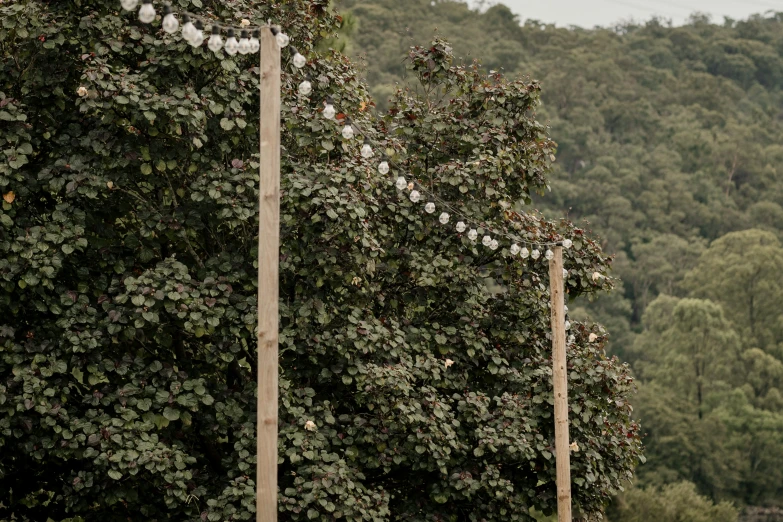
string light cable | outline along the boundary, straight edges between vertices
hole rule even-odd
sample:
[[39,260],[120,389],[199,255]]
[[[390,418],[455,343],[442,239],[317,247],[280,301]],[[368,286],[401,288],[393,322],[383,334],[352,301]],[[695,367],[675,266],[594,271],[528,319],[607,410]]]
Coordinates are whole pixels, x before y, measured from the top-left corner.
[[[167,34],[175,34],[179,29],[183,39],[195,48],[201,46],[205,40],[204,29],[210,26],[210,33],[207,42],[208,49],[217,54],[222,50],[231,57],[238,53],[243,55],[259,53],[260,49],[260,37],[261,31],[267,29],[272,32],[278,45],[281,49],[287,47],[290,42],[290,37],[271,24],[253,26],[248,19],[243,19],[237,26],[222,24],[187,11],[183,11],[179,16],[168,2],[162,6],[162,16],[161,27]],[[139,0],[121,0],[121,7],[127,11],[134,11],[138,8],[138,17],[141,22],[147,24],[151,23],[155,20],[157,13],[155,9],[153,0],[141,0],[141,7]],[[292,60],[296,68],[303,68],[306,62],[304,57],[292,48]],[[222,39],[224,29],[226,38]]]
[[[531,240],[490,226],[468,217],[453,204],[445,200],[416,180],[407,181],[401,174],[394,182],[398,191],[409,190],[409,199],[414,203],[418,203],[425,195],[427,202],[424,207],[426,213],[433,214],[438,206],[450,212],[441,212],[438,218],[441,224],[446,225],[454,215],[460,219],[456,224],[456,231],[461,234],[468,230],[467,237],[473,244],[477,242],[479,229],[485,233],[481,239],[481,244],[493,251],[499,249],[500,243],[494,236],[510,240],[509,251],[512,257],[519,255],[523,259],[531,258],[536,261],[542,254],[548,261],[554,257],[551,246],[562,246],[568,249],[573,245],[573,240],[566,238],[561,240],[544,242]],[[352,140],[357,133],[364,139],[360,152],[361,156],[368,160],[374,156],[373,148],[380,148],[380,144],[373,141],[365,131],[348,117],[341,122],[335,118],[337,112],[332,97],[327,97],[324,102],[323,117],[342,125],[341,135],[347,140]],[[384,155],[377,167],[381,175],[387,175],[394,168],[397,172],[406,170]],[[313,90],[309,79],[305,78],[299,86],[299,93],[308,94]]]
[[[211,27],[207,47],[216,54],[223,50],[230,56],[257,53],[260,49],[259,39],[261,30],[270,29],[280,49],[290,46],[290,37],[271,24],[251,27],[249,20],[243,19],[238,28],[220,24],[186,11],[178,18],[170,4],[164,3],[162,10],[162,30],[173,35],[181,28],[182,38],[195,47],[201,46],[205,40],[204,29],[208,23]],[[510,241],[509,251],[512,257],[519,255],[523,259],[538,259],[541,255],[541,249],[547,248],[543,255],[548,261],[554,257],[550,247],[557,245],[569,248],[574,244],[569,238],[560,241],[540,242],[529,240],[469,218],[452,203],[446,201],[417,181],[408,181],[401,175],[394,181],[398,191],[409,189],[409,199],[417,204],[425,194],[427,201],[423,209],[432,215],[438,206],[451,212],[442,211],[437,219],[445,226],[453,216],[457,216],[456,231],[461,234],[468,230],[466,236],[474,245],[478,239],[478,230],[485,232],[480,243],[493,251],[500,247],[497,237],[504,238]],[[346,117],[341,131],[342,138],[352,140],[357,132],[364,138],[360,153],[362,157],[368,160],[374,156],[373,147],[379,147],[359,126]],[[155,20],[157,14],[152,0],[142,0],[139,8],[139,0],[121,0],[121,7],[127,11],[133,11],[138,7],[138,17],[141,22],[148,24]],[[392,171],[389,162],[398,171],[405,170],[384,155],[377,167],[382,176]],[[327,96],[322,114],[327,120],[337,121],[333,100]],[[302,69],[308,60],[291,45],[290,50],[292,63],[298,69]],[[299,93],[307,97],[312,91],[312,84],[306,76],[298,87]],[[226,40],[221,37],[225,28]],[[237,41],[237,31],[241,37]],[[378,248],[377,241],[372,240]]]

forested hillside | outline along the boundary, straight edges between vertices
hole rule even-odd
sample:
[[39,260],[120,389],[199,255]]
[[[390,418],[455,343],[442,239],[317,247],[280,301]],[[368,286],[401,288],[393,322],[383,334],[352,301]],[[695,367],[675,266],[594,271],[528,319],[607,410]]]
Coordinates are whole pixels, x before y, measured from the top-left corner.
[[[687,26],[671,27],[659,20],[602,29],[560,28],[517,17],[501,4],[476,12],[462,2],[418,0],[345,0],[338,4],[346,27],[338,44],[365,61],[365,72],[380,111],[399,84],[413,88],[403,61],[411,45],[428,43],[435,33],[448,40],[463,61],[480,60],[486,70],[502,70],[506,75],[528,77],[541,83],[543,103],[538,109],[539,119],[549,122],[558,151],[550,192],[520,209],[539,209],[548,217],[570,216],[602,237],[604,250],[615,254],[614,275],[621,280],[618,290],[592,303],[574,303],[575,313],[598,320],[608,329],[612,352],[632,363],[640,390],[634,402],[645,432],[648,463],[637,470],[638,484],[659,496],[687,494],[689,482],[713,501],[732,501],[737,507],[783,505],[783,343],[783,286],[779,275],[783,267],[783,130],[781,120],[783,73],[783,14],[758,16],[742,21],[714,21],[695,15]],[[644,504],[636,492],[623,501]]]

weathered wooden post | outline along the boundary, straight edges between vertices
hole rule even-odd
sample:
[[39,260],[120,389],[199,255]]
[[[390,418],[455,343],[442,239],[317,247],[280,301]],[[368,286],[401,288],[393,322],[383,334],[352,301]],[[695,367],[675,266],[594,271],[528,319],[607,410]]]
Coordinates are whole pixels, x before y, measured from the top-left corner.
[[277,464],[278,404],[278,331],[280,175],[280,106],[281,70],[280,49],[271,30],[261,31],[260,70],[260,154],[258,268],[258,373],[257,412],[257,455],[256,496],[257,522],[277,522]]
[[556,480],[558,507],[558,522],[572,522],[571,506],[570,457],[568,415],[567,385],[566,344],[564,290],[562,246],[557,245],[553,251],[554,255],[549,264],[550,280],[552,342],[553,350],[553,377],[554,399],[555,432]]

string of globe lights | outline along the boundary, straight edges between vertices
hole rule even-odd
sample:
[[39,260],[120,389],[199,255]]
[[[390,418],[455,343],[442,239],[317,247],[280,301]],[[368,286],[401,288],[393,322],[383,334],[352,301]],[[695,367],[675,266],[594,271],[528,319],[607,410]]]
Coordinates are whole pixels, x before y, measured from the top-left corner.
[[[466,236],[472,243],[476,243],[480,230],[486,231],[481,240],[482,245],[493,251],[499,249],[500,243],[492,235],[510,240],[509,251],[512,257],[518,255],[523,259],[537,260],[542,254],[541,249],[546,249],[543,256],[550,261],[554,255],[549,247],[560,245],[568,249],[573,245],[572,239],[564,239],[560,241],[540,242],[527,239],[489,226],[469,218],[451,203],[446,201],[414,179],[410,181],[401,175],[396,178],[394,185],[400,191],[409,190],[408,197],[414,204],[426,199],[424,210],[429,214],[434,214],[438,206],[447,210],[440,213],[438,220],[443,225],[448,224],[455,215],[458,219],[455,228],[459,234],[467,232]],[[348,117],[345,117],[341,134],[344,139],[351,140],[358,134],[364,139],[360,153],[364,159],[369,160],[375,156],[374,148],[379,148],[379,144],[373,141],[365,131]],[[379,174],[386,175],[394,170],[405,170],[384,155],[377,167]],[[324,102],[323,115],[325,119],[340,123],[336,118],[337,111],[330,96]],[[306,79],[299,84],[299,94],[308,95],[313,91],[310,80]]]
[[[238,27],[222,24],[186,11],[182,13],[180,21],[170,4],[164,3],[162,10],[162,16],[161,27],[166,33],[173,34],[180,30],[184,40],[194,47],[200,47],[206,39],[208,48],[216,54],[222,50],[231,56],[238,54],[244,55],[257,53],[260,49],[260,32],[264,29],[271,30],[279,47],[284,48],[288,46],[291,38],[273,25],[252,26],[248,19],[242,20]],[[152,0],[120,0],[122,8],[127,11],[134,11],[138,7],[138,18],[143,23],[148,24],[154,21],[157,14]],[[307,59],[291,46],[292,63],[298,68],[304,67]],[[210,26],[210,34],[208,40],[204,33],[206,26]],[[227,39],[223,39],[223,29]]]
[[[537,260],[541,255],[540,249],[547,248],[543,256],[549,261],[554,255],[549,247],[559,245],[569,249],[572,245],[571,239],[551,242],[537,242],[498,230],[470,219],[450,204],[415,180],[409,181],[400,175],[395,180],[395,187],[401,191],[408,189],[410,202],[418,203],[424,195],[428,201],[423,208],[431,215],[436,211],[436,203],[447,210],[440,213],[439,222],[445,226],[451,219],[451,214],[460,217],[455,228],[460,235],[467,230],[467,237],[474,245],[478,238],[478,229],[489,233],[482,236],[481,244],[493,251],[497,250],[501,243],[491,235],[508,239],[511,243],[509,250],[512,257],[518,255],[523,259]],[[162,29],[172,35],[181,28],[182,37],[193,47],[200,47],[204,41],[204,22],[211,24],[211,35],[207,42],[208,48],[215,53],[223,50],[229,55],[257,53],[260,49],[259,37],[262,29],[270,29],[279,47],[284,48],[290,44],[290,38],[273,25],[251,26],[247,19],[240,23],[240,40],[236,38],[237,30],[233,27],[227,28],[225,43],[222,37],[222,30],[225,26],[188,12],[182,13],[182,24],[169,4],[165,3],[162,12]],[[369,160],[374,156],[373,145],[377,146],[361,128],[346,117],[341,134],[346,141],[353,139],[357,131],[364,139],[360,152],[362,157]],[[142,23],[151,23],[157,15],[152,0],[142,0],[137,16]],[[393,167],[397,170],[403,170],[384,155],[377,167],[379,174],[388,175]],[[330,96],[324,102],[323,116],[328,120],[336,121],[336,109]],[[308,60],[291,46],[292,64],[298,69],[302,69]],[[312,93],[312,83],[306,78],[298,85],[298,92],[305,97]],[[121,0],[121,7],[127,11],[134,11],[139,5],[139,0]]]
[[[475,223],[475,228],[471,227],[467,234],[468,239],[475,245],[479,228],[498,236],[507,238],[512,242],[508,250],[512,257],[519,255],[524,260],[530,258],[535,261],[541,256],[539,248],[547,248],[543,258],[550,261],[554,256],[550,246],[561,246],[569,250],[573,245],[573,240],[566,238],[560,241],[538,242],[519,237],[513,234],[493,229],[485,224],[468,218],[450,203],[444,200],[415,180],[409,182],[402,176],[398,176],[394,186],[401,191],[409,189],[409,199],[414,203],[421,201],[422,194],[428,195],[425,211],[432,215],[436,209],[434,201],[462,219],[456,223],[456,231],[461,234],[467,230],[469,224]],[[380,148],[380,144],[374,142],[360,126],[346,117],[341,134],[347,140],[352,140],[357,133],[364,138],[360,153],[364,159],[369,160],[374,157],[373,147]],[[377,169],[384,176],[390,173],[393,167],[398,170],[404,170],[384,155]],[[324,118],[340,123],[336,118],[337,111],[330,96],[324,102]],[[500,243],[489,235],[483,235],[482,244],[493,251],[498,249]],[[300,93],[305,95],[310,94],[312,87],[306,78],[300,85]],[[439,222],[444,226],[450,221],[451,215],[447,212],[442,212],[439,216]],[[575,344],[575,335],[569,334],[566,341],[569,346]],[[571,322],[567,319],[564,324],[565,331],[571,330]],[[530,246],[534,249],[530,252],[526,246],[519,247],[519,243]],[[567,318],[569,309],[567,305],[563,307]],[[568,270],[563,268],[563,276],[568,277]],[[377,241],[371,237],[377,246]],[[369,230],[363,222],[364,227]]]

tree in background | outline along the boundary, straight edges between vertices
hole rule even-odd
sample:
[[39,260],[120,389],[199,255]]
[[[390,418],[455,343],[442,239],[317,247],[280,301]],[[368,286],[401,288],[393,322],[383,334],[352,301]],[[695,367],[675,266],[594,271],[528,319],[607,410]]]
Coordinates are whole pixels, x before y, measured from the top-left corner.
[[[484,68],[538,79],[543,87],[539,119],[548,123],[558,147],[550,181],[552,192],[532,199],[544,213],[582,220],[602,238],[602,248],[616,254],[615,273],[623,281],[611,295],[570,303],[573,317],[603,323],[611,341],[610,351],[631,362],[643,381],[634,403],[648,437],[648,464],[639,468],[640,486],[656,485],[649,495],[662,495],[665,484],[693,481],[699,493],[713,499],[771,506],[780,505],[780,439],[771,435],[781,411],[780,290],[780,241],[783,228],[783,131],[778,116],[783,97],[783,16],[778,12],[715,25],[700,15],[681,27],[669,27],[662,19],[595,29],[563,28],[517,17],[502,3],[473,11],[466,2],[415,0],[343,0],[337,3],[360,20],[354,37],[356,53],[367,57],[367,82],[383,108],[395,90],[395,83],[415,85],[415,79],[397,59],[399,53],[436,32],[451,39],[457,57],[467,63],[479,56]],[[693,345],[686,317],[673,315],[675,306],[684,300],[704,311],[716,330],[706,329],[707,343]],[[701,372],[702,398],[699,409],[697,369]],[[707,354],[720,356],[705,367]]]
[[708,499],[698,495],[692,483],[682,482],[666,486],[659,490],[652,488],[647,489],[631,488],[620,496],[613,505],[609,513],[609,521],[640,522],[735,522],[737,518],[737,510],[727,502],[714,505]]
[[[2,5],[0,92],[3,158],[0,174],[0,428],[0,501],[3,517],[24,520],[248,520],[254,517],[256,256],[258,69],[252,56],[222,59],[144,24],[102,2],[30,2]],[[387,117],[376,119],[366,109],[372,102],[351,63],[339,53],[313,53],[321,38],[334,36],[336,22],[323,3],[181,2],[179,6],[224,20],[274,21],[282,25],[307,57],[315,92],[310,99],[296,93],[301,73],[284,63],[280,287],[280,509],[285,520],[530,520],[529,507],[551,512],[555,504],[547,261],[522,262],[473,244],[424,213],[377,171],[378,156],[384,152],[406,169],[398,173],[427,184],[475,222],[493,223],[535,242],[570,236],[575,244],[566,254],[570,297],[609,288],[608,260],[589,236],[566,221],[555,223],[505,209],[504,202],[523,200],[546,186],[554,146],[535,114],[540,86],[454,65],[447,43],[412,50],[406,64],[420,81],[420,96],[400,90]],[[630,419],[628,367],[605,355],[599,326],[573,322],[570,352],[572,436],[579,448],[572,457],[575,504],[584,514],[596,514],[627,478],[640,455],[638,426]],[[324,119],[318,109],[327,94],[382,146],[372,162],[359,157],[357,140],[340,139],[339,125]],[[487,272],[502,283],[503,292],[489,292],[480,274]]]
[[[779,302],[781,294],[777,278],[781,250],[777,237],[767,232],[751,230],[729,234],[713,242],[703,253],[693,269],[685,275],[682,286],[691,290],[691,294],[716,299],[677,298],[661,295],[645,311],[645,329],[634,345],[634,368],[642,383],[636,403],[637,412],[646,425],[649,465],[640,469],[640,483],[660,485],[684,479],[691,481],[706,495],[752,505],[776,505],[780,492],[783,443],[779,437],[783,416],[780,388],[783,383],[783,367],[774,338],[778,323],[774,302]],[[765,343],[766,350],[758,347],[759,340],[774,340]],[[750,316],[755,316],[755,329],[749,327]]]
[[779,308],[780,298],[783,293],[783,282],[779,279],[783,268],[783,247],[774,233],[758,230],[747,230],[728,234],[713,242],[701,257],[698,263],[687,276],[682,286],[694,295],[707,297],[722,304],[732,317],[735,329],[742,334],[743,344],[756,346],[773,354],[779,358],[783,357],[783,315]]

